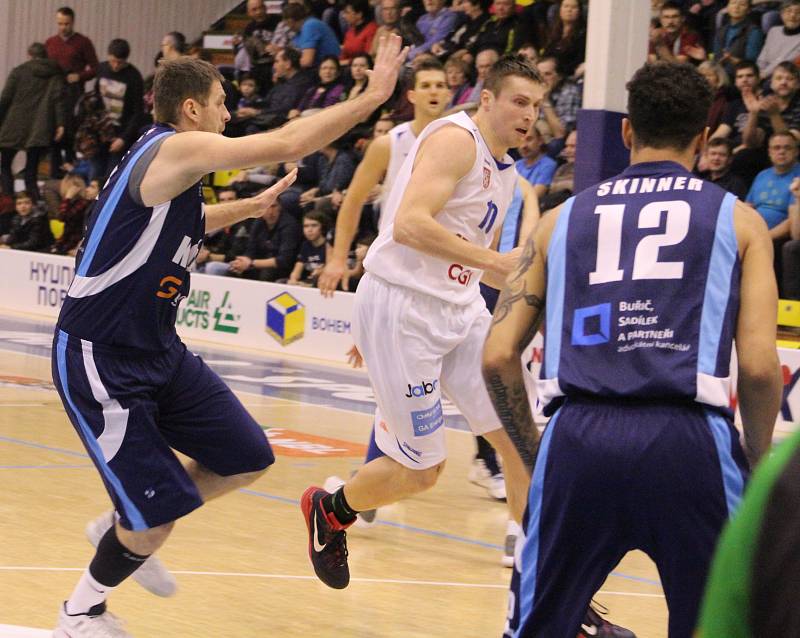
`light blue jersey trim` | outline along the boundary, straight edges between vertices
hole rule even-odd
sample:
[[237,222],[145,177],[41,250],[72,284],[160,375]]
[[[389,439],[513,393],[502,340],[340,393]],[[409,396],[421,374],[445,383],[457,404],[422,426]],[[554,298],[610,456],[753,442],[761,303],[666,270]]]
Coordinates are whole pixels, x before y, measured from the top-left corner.
[[520,634],[532,611],[536,594],[542,500],[543,494],[543,485],[545,478],[545,468],[548,458],[550,441],[560,413],[560,408],[553,416],[545,429],[537,456],[529,493],[528,514],[528,522],[524,547],[522,551],[521,562],[520,599],[520,622],[514,638],[520,638]]
[[732,272],[736,261],[738,248],[733,223],[733,213],[736,197],[728,192],[722,201],[718,215],[702,309],[698,353],[698,372],[709,375],[715,375],[721,336],[730,294]]
[[561,348],[565,283],[566,240],[570,214],[575,198],[571,196],[563,205],[548,246],[547,257],[547,279],[546,324],[544,356],[545,362],[545,379],[557,379]]
[[83,277],[87,275],[96,251],[122,195],[127,187],[130,174],[140,156],[159,139],[174,134],[174,132],[164,132],[155,136],[142,145],[126,165],[115,183],[109,196],[100,212],[97,220],[89,236],[85,251],[76,274]]
[[728,512],[728,516],[732,517],[738,509],[744,490],[744,479],[741,472],[732,455],[732,446],[731,433],[728,423],[721,415],[708,411],[706,417],[716,446],[720,464]]
[[119,479],[107,464],[102,451],[93,432],[83,416],[78,410],[70,395],[67,376],[66,357],[66,351],[68,336],[65,332],[60,330],[57,345],[57,363],[60,383],[63,394],[78,423],[91,455],[96,462],[105,479],[111,484],[123,507],[124,513],[132,525],[133,532],[148,529],[148,526],[140,512],[127,495]]
[[[497,249],[498,252],[503,253],[511,251],[515,246],[518,228],[521,221],[524,203],[523,196],[520,188],[517,184],[515,188],[513,197],[506,214],[504,220],[500,238]],[[521,243],[528,239],[520,237]]]

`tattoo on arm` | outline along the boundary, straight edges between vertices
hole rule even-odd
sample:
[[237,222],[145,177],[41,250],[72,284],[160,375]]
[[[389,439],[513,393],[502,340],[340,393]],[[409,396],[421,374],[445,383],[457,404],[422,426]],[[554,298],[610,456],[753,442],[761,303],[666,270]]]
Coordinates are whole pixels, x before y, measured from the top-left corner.
[[536,295],[528,292],[525,275],[532,264],[536,253],[533,238],[528,238],[523,254],[511,280],[501,293],[493,315],[492,325],[500,323],[510,314],[513,305],[521,300],[530,306],[536,309],[531,335],[523,344],[522,348],[529,343],[538,328],[541,312],[544,307],[544,301]]
[[492,371],[486,371],[484,376],[488,392],[500,420],[526,467],[532,473],[533,468],[538,450],[540,437],[532,417],[524,382],[521,376],[510,384],[506,383],[499,373]]

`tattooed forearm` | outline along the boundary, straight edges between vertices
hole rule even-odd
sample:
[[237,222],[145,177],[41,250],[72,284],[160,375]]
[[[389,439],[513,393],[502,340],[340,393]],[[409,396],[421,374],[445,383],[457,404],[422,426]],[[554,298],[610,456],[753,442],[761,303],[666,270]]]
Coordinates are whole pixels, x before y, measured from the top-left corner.
[[534,318],[526,331],[517,343],[517,351],[521,354],[533,339],[539,329],[544,315],[541,311],[541,308],[538,308]]
[[538,450],[540,437],[532,417],[528,397],[521,374],[510,383],[506,382],[498,372],[484,369],[484,378],[489,394],[498,416],[527,469],[532,472]]
[[536,316],[534,323],[538,323],[539,316],[544,307],[544,301],[538,296],[527,291],[527,282],[524,279],[512,281],[501,293],[494,312],[492,324],[497,324],[503,321],[510,313],[513,305],[522,299],[529,306],[534,307]]
[[536,252],[534,240],[531,235],[526,241],[522,255],[514,272],[511,282],[513,283],[520,279],[526,273],[528,269],[533,263]]

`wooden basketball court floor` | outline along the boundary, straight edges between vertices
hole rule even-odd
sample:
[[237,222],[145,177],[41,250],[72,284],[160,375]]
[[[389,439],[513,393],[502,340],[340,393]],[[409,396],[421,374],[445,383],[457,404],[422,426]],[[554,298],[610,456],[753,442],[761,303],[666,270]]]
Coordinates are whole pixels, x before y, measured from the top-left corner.
[[[307,556],[307,535],[297,502],[304,488],[334,474],[346,476],[361,463],[371,424],[371,392],[364,373],[308,361],[217,349],[191,344],[228,382],[270,436],[277,455],[276,465],[257,483],[212,502],[180,521],[160,556],[178,578],[179,592],[171,599],[156,598],[131,581],[123,583],[110,600],[110,609],[125,620],[127,629],[136,637],[436,637],[499,637],[504,627],[510,570],[500,565],[506,522],[505,505],[491,500],[483,489],[466,481],[474,444],[460,417],[448,417],[448,464],[438,485],[426,494],[379,511],[379,524],[368,530],[353,528],[349,535],[351,585],[343,591],[330,590],[315,578]],[[110,506],[102,484],[65,415],[51,382],[49,356],[52,324],[8,314],[0,317],[0,636],[49,636],[61,604],[94,553],[84,536],[85,523]],[[640,638],[666,637],[666,607],[654,565],[641,552],[627,555],[595,598],[610,610],[609,618],[634,630]]]

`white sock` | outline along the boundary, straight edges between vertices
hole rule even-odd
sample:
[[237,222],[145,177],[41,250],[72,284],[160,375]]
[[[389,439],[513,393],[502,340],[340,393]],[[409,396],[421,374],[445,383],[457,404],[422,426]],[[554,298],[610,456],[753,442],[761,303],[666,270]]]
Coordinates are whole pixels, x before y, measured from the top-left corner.
[[86,613],[93,607],[105,601],[108,595],[116,587],[111,587],[100,584],[94,579],[87,568],[75,588],[72,594],[66,603],[66,613],[70,615],[74,615]]

